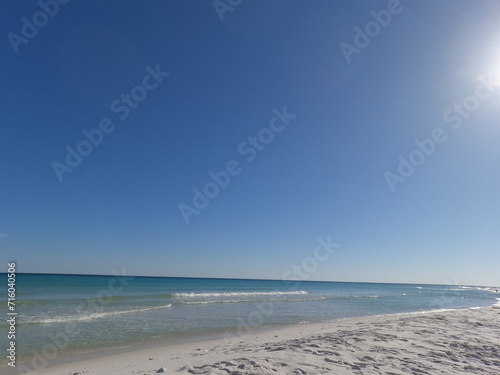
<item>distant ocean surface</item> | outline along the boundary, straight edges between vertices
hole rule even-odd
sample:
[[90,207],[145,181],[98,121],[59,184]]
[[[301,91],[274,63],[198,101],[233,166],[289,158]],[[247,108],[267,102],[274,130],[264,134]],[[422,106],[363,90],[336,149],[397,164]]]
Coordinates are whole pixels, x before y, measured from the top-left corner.
[[[305,323],[349,317],[489,306],[499,303],[500,294],[491,288],[460,286],[331,282],[285,281],[182,278],[26,274],[17,274],[17,335],[16,340],[18,361],[31,358],[49,345],[56,346],[59,354],[78,353],[146,343],[165,343],[205,335],[232,337],[250,332],[255,329],[294,323]],[[0,274],[2,291],[0,299],[1,311],[7,312],[6,292],[7,274]],[[7,343],[7,321],[3,317],[0,322],[1,342]],[[6,358],[2,355],[1,364],[5,366]]]

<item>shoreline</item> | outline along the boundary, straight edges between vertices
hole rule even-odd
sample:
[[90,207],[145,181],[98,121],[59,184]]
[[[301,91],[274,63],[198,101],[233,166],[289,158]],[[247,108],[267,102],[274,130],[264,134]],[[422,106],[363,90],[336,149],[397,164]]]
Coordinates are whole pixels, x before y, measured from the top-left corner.
[[[226,374],[230,370],[245,374],[291,374],[296,370],[303,374],[359,374],[362,368],[375,374],[387,371],[399,374],[406,368],[416,367],[423,370],[422,366],[432,370],[425,370],[432,374],[441,371],[452,374],[482,371],[486,374],[500,373],[500,306],[392,314],[338,319],[314,323],[307,323],[257,329],[253,332],[230,340],[222,338],[194,338],[188,342],[180,342],[137,348],[130,347],[114,348],[114,354],[107,351],[91,358],[85,354],[71,358],[60,358],[62,362],[38,371],[23,372],[32,375],[104,374],[115,375],[155,374],[161,367],[174,374]],[[19,374],[21,367],[6,369],[5,375]],[[479,345],[472,345],[477,340]]]
[[[224,335],[230,333],[232,338],[245,337],[258,333],[272,331],[270,332],[279,331],[288,328],[303,325],[327,324],[339,321],[353,319],[361,319],[375,317],[383,317],[427,314],[427,313],[484,308],[488,306],[480,307],[469,307],[454,309],[441,309],[394,313],[386,314],[368,315],[340,318],[334,318],[312,322],[304,321],[293,323],[273,324],[258,326],[254,328],[249,332],[242,335],[237,333],[240,328],[236,327],[226,331],[198,332],[193,332],[183,336],[156,338],[149,342],[138,342],[127,344],[119,344],[111,346],[93,348],[81,351],[76,350],[59,352],[55,358],[46,360],[50,363],[46,368],[51,368],[75,362],[89,361],[111,356],[137,352],[150,349],[161,348],[166,348],[186,344],[190,344],[217,341],[225,341]],[[16,361],[19,367],[29,367],[34,370],[35,366],[30,365],[31,357]],[[0,363],[0,370],[7,371],[12,367],[6,367],[7,363]],[[18,374],[17,370],[11,374]]]
[[[133,343],[125,345],[97,348],[85,351],[63,352],[55,358],[48,360],[50,366],[44,367],[44,371],[78,362],[90,362],[98,361],[103,358],[126,355],[132,353],[148,351],[158,349],[166,349],[176,347],[200,345],[204,343],[217,342],[226,341],[223,337],[223,332],[218,331],[209,333],[193,333],[186,336],[178,337],[157,339],[152,342],[144,343]],[[25,372],[30,375],[36,375],[44,373],[42,369],[37,372],[30,363],[30,359],[25,359],[21,361],[16,361],[17,367],[13,368],[3,364],[0,367],[0,372],[4,375],[12,375],[22,373],[16,368],[22,368],[29,367],[33,372]],[[241,336],[246,337],[254,333],[271,332],[277,331],[302,324],[303,323],[287,323],[287,324],[257,327],[249,334]],[[234,333],[238,330],[235,328],[230,332]],[[352,318],[342,318],[346,320]],[[233,337],[240,337],[236,335]]]

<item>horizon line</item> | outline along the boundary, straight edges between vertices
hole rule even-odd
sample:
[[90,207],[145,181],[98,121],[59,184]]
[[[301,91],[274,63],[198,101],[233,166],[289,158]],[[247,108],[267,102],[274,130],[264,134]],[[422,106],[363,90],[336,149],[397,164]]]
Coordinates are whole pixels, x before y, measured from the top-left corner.
[[[162,276],[140,275],[124,275],[102,274],[72,273],[62,273],[40,272],[16,272],[16,275],[24,274],[35,275],[54,275],[77,276],[92,276],[115,277],[131,277],[154,278],[169,278],[192,279],[224,280],[234,280],[257,281],[271,281],[294,282],[314,282],[337,283],[356,283],[379,284],[391,284],[414,285],[430,285],[461,286],[491,287],[499,287],[497,286],[489,285],[455,284],[435,284],[431,283],[397,282],[364,281],[353,281],[319,280],[285,280],[281,279],[251,278],[242,278],[220,277],[208,277],[186,276]],[[0,274],[8,274],[8,272],[0,272]]]

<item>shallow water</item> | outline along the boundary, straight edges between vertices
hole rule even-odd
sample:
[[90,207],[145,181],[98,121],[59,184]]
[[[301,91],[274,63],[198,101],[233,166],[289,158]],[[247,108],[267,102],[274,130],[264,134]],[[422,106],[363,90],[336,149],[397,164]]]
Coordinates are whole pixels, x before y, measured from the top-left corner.
[[[17,361],[34,356],[55,347],[58,353],[84,352],[101,348],[171,340],[204,334],[234,335],[247,333],[256,328],[302,322],[311,322],[340,318],[372,315],[487,306],[497,303],[500,295],[489,288],[448,285],[430,285],[291,281],[176,278],[105,276],[17,274]],[[0,323],[1,331],[6,332],[7,324],[5,320]],[[5,311],[6,302],[4,297],[0,302]]]

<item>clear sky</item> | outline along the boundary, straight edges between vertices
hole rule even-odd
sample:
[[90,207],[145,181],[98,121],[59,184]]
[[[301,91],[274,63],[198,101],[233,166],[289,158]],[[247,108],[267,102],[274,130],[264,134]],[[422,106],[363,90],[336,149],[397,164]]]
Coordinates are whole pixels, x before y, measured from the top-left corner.
[[[281,0],[207,1],[66,1],[32,0],[0,3],[0,127],[0,261],[5,272],[7,260],[17,260],[19,272],[110,274],[114,269],[137,275],[262,278],[280,279],[285,271],[314,255],[318,236],[341,245],[307,277],[319,280],[500,285],[500,85],[500,3],[494,0],[468,1],[297,1]],[[219,188],[209,173],[219,173]]]

